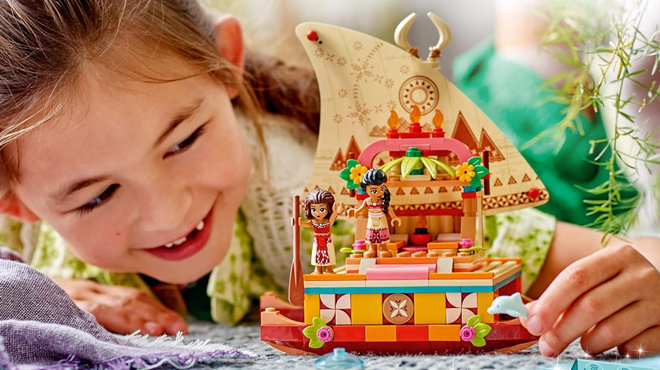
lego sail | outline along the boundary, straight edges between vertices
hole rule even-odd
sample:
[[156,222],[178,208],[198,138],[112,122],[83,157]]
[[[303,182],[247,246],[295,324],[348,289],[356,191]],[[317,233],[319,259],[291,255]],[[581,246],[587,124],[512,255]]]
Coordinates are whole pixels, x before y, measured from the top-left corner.
[[[321,122],[318,146],[312,174],[306,190],[321,188],[331,191],[339,202],[355,205],[355,200],[346,187],[347,183],[337,175],[346,167],[348,159],[358,159],[367,145],[388,138],[388,133],[395,132],[403,133],[411,131],[413,106],[418,106],[421,116],[418,120],[417,130],[424,132],[442,132],[446,138],[459,140],[468,147],[472,156],[488,157],[489,175],[489,190],[482,199],[481,207],[485,215],[540,205],[548,201],[548,191],[531,167],[510,141],[482,111],[439,72],[437,64],[429,63],[396,46],[362,33],[331,25],[315,23],[303,23],[297,27],[296,32],[315,70],[320,87],[321,105]],[[398,188],[393,204],[398,209],[414,207],[435,207],[445,210],[460,209],[462,188],[459,184],[449,186],[431,181],[420,181],[418,185]],[[370,163],[361,163],[369,167],[378,167],[392,160],[386,151],[375,156]],[[446,159],[448,164],[455,168],[463,162],[452,152]],[[398,120],[392,127],[387,125],[392,111],[396,112]],[[438,109],[445,120],[434,119]]]

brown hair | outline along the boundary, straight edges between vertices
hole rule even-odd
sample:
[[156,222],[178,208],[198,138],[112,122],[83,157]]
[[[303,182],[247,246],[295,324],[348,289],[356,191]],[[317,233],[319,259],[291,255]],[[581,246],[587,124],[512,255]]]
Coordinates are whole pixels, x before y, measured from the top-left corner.
[[[213,37],[213,21],[197,0],[5,0],[0,3],[0,109],[0,195],[9,188],[12,182],[18,181],[18,145],[7,146],[25,133],[46,122],[60,112],[72,95],[86,65],[90,64],[114,70],[118,61],[128,54],[139,60],[146,55],[155,59],[168,52],[184,59],[228,87],[236,89],[239,93],[234,102],[255,122],[258,138],[263,147],[263,136],[258,121],[258,106],[271,113],[286,115],[304,122],[317,133],[319,107],[318,88],[312,71],[285,67],[282,63],[253,52],[246,53],[246,67],[242,83],[236,67],[218,55]],[[139,75],[154,82],[166,82],[150,76]]]
[[325,190],[320,189],[316,189],[308,194],[304,201],[305,215],[308,220],[312,220],[311,207],[312,204],[325,204],[328,208],[328,212],[325,217],[325,219],[329,219],[333,211],[333,207],[335,202],[334,196],[329,192]]

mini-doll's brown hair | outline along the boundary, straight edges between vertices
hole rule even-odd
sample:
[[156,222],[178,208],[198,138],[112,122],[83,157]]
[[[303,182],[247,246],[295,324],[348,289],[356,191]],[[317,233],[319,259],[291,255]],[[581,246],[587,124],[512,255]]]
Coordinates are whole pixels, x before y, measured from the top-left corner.
[[[318,87],[312,71],[287,67],[274,59],[252,52],[246,52],[245,72],[242,81],[235,66],[217,54],[213,34],[213,19],[196,0],[2,0],[0,4],[0,196],[19,180],[19,156],[20,142],[15,142],[17,138],[49,120],[63,110],[73,97],[83,74],[90,65],[115,71],[123,59],[141,60],[144,56],[161,61],[173,56],[188,62],[227,87],[238,91],[238,97],[234,101],[255,123],[258,138],[264,148],[263,136],[258,121],[259,108],[272,113],[285,115],[301,121],[318,133],[319,106]],[[139,74],[134,76],[153,82],[167,82],[156,77]]]
[[311,207],[312,204],[324,204],[328,207],[328,212],[325,217],[325,219],[329,219],[333,211],[333,207],[335,202],[334,196],[329,192],[325,190],[321,189],[316,189],[308,194],[304,201],[304,207],[305,215],[308,220],[312,220]]

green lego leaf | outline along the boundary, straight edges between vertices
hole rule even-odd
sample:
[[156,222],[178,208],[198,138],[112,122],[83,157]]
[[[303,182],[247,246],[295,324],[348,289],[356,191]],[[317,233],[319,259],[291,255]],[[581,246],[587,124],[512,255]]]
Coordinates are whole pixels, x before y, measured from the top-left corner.
[[[486,340],[482,337],[477,337],[470,342],[476,347],[482,347],[486,345]],[[311,345],[310,346],[311,348]]]
[[426,157],[421,157],[421,160],[423,164],[429,172],[432,178],[435,179],[437,175],[437,172],[435,163],[428,158]]
[[347,185],[347,189],[350,190],[354,190],[360,187],[360,185],[353,182],[353,180],[350,180]]
[[480,179],[486,176],[489,172],[489,171],[486,167],[479,165],[477,166],[475,166],[474,170],[476,177],[480,178]]
[[481,178],[475,177],[468,183],[473,187],[477,187],[482,186]]
[[349,159],[347,162],[347,167],[349,170],[350,173],[350,169],[354,167],[360,163],[357,160],[353,159]]
[[456,176],[455,171],[455,169],[443,162],[434,158],[427,158],[429,159],[439,167],[444,170],[453,178]]
[[322,319],[318,317],[314,317],[312,322],[314,327],[317,329],[315,330],[317,330],[325,326],[326,326],[326,322]]
[[478,337],[484,338],[490,333],[491,329],[492,328],[488,325],[483,323],[479,323],[474,327],[477,338]]
[[318,329],[313,326],[309,326],[302,330],[303,335],[311,340],[312,339],[318,339],[317,333]]
[[402,178],[406,178],[412,171],[415,167],[419,161],[420,157],[405,157],[402,163]]
[[479,324],[481,321],[480,315],[474,315],[468,319],[467,324],[469,326],[475,328],[477,324]]
[[348,247],[344,247],[340,249],[340,253],[345,253],[349,254],[354,253],[354,250],[352,248]]
[[402,162],[405,158],[406,157],[401,157],[387,163],[383,164],[379,169],[386,173],[389,171],[398,164]]
[[345,168],[340,171],[339,176],[342,179],[346,181],[352,181],[350,178],[350,170],[349,168]]
[[476,167],[477,165],[481,165],[482,161],[481,157],[477,156],[473,157],[472,157],[468,160],[468,164],[473,166]]
[[[312,338],[309,343],[309,347],[312,348],[316,349],[320,348],[325,344],[317,338]],[[484,343],[485,345],[485,340]]]

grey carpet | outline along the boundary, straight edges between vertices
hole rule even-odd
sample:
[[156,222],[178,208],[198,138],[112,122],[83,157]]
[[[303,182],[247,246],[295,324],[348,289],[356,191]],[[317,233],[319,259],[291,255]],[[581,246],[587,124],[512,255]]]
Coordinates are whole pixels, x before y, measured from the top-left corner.
[[[365,369],[399,369],[474,370],[481,369],[488,370],[511,369],[545,369],[552,370],[559,364],[563,368],[569,368],[574,359],[587,358],[576,340],[557,360],[545,358],[541,355],[536,345],[519,353],[511,355],[477,355],[433,356],[429,355],[419,356],[359,356],[365,363]],[[273,370],[313,369],[315,360],[319,357],[286,355],[261,342],[259,327],[256,323],[231,328],[204,322],[193,322],[190,327],[188,338],[211,339],[244,350],[252,351],[257,355],[256,359],[222,363],[214,368],[264,369]],[[610,350],[604,355],[599,356],[598,359],[613,360],[617,354],[616,350]]]

